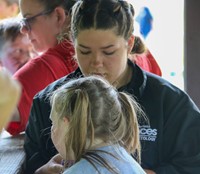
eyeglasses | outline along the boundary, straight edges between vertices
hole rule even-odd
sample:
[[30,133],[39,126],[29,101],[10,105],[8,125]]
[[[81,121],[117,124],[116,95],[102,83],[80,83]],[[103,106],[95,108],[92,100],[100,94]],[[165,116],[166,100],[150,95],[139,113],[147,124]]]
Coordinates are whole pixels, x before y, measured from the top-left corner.
[[53,12],[54,9],[46,11],[43,11],[31,17],[26,18],[22,18],[20,22],[21,26],[21,30],[24,26],[25,27],[27,31],[31,31],[31,25],[30,25],[37,17],[49,14],[52,12]]

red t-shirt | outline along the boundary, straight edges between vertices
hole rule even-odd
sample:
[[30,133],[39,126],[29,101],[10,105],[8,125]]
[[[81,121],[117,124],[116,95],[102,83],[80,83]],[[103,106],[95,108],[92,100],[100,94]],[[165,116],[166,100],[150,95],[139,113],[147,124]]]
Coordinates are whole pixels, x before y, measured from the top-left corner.
[[140,67],[144,70],[155,74],[161,76],[162,76],[162,73],[160,68],[158,64],[154,58],[150,51],[148,51],[142,54],[137,54],[133,55],[133,58],[131,60],[133,61]]
[[71,43],[67,42],[62,42],[64,43],[59,44],[53,48],[50,49],[40,56],[31,60],[18,71],[14,74],[14,78],[20,82],[22,86],[22,93],[20,101],[18,105],[18,109],[20,114],[20,122],[11,122],[6,130],[13,135],[17,134],[25,130],[26,125],[28,120],[33,99],[34,95],[51,83],[60,78],[68,74],[76,69],[77,65],[73,58],[74,54],[74,49]]

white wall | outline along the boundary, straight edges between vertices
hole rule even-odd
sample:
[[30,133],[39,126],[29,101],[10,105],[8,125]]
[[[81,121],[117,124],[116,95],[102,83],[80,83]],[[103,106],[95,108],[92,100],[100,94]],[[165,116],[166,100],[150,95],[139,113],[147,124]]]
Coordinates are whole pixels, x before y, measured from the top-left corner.
[[[184,16],[183,9],[184,11],[184,0],[158,0],[160,1],[152,0],[127,0],[132,3],[135,9],[135,17],[137,17],[141,7],[145,6],[149,8],[153,17],[153,28],[147,37],[144,41],[148,48],[149,48],[162,69],[163,77],[182,89],[184,88],[183,75],[184,68],[183,55],[184,51],[183,49],[184,35],[183,30],[184,32],[184,26],[183,22]],[[139,26],[137,22],[135,22],[135,35],[139,35]]]

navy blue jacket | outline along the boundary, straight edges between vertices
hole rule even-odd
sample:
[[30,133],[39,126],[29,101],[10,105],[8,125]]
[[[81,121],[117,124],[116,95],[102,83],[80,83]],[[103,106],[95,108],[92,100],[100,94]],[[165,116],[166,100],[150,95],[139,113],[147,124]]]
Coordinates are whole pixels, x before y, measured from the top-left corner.
[[[149,125],[142,121],[140,124],[140,136],[142,147],[142,168],[153,170],[158,174],[200,174],[200,111],[187,94],[167,81],[160,77],[146,72],[142,70],[136,65],[129,61],[128,63],[133,69],[132,80],[125,86],[119,89],[119,91],[125,91],[133,95],[145,112],[149,120]],[[50,132],[51,122],[49,118],[51,108],[49,102],[48,96],[56,89],[64,83],[73,78],[80,78],[82,74],[79,68],[76,71],[58,80],[50,85],[34,97],[33,103],[29,120],[26,131],[25,145],[24,146],[26,153],[25,173],[29,174],[34,173],[35,170],[50,160],[50,158],[57,153],[52,143],[50,136]]]

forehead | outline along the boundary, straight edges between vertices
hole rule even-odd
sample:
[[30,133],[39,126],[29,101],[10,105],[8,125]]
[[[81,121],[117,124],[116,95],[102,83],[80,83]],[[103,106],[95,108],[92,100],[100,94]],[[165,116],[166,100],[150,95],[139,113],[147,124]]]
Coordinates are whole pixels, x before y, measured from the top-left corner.
[[18,45],[31,45],[31,43],[29,39],[28,40],[27,36],[19,34],[15,39],[16,40],[7,40],[5,43],[5,45],[8,44],[11,46]]
[[7,5],[7,4],[6,0],[0,0],[0,5]]
[[77,38],[75,40],[75,44],[77,45],[82,44],[88,46],[96,45],[97,47],[98,45],[100,46],[112,44],[116,44],[120,42],[124,42],[125,40],[122,36],[118,36],[113,29],[106,30],[102,30],[98,29],[99,30],[93,29],[85,29],[87,30],[80,31],[78,34]]
[[20,9],[21,12],[23,17],[30,16],[28,15],[33,15],[37,13],[42,11],[43,10],[44,10],[43,4],[36,0],[20,0],[20,1],[19,5]]
[[13,43],[13,44],[20,45],[25,45],[30,46],[31,45],[32,46],[31,42],[26,35],[18,35],[18,36]]

